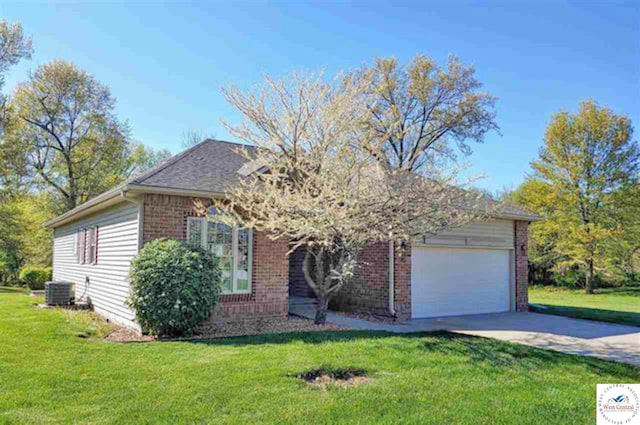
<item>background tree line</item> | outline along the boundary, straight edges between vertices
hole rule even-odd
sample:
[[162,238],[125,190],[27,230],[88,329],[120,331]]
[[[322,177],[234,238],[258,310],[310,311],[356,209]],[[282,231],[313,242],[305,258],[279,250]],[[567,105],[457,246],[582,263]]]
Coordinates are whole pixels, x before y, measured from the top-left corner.
[[15,280],[21,267],[26,265],[47,266],[51,264],[52,248],[52,233],[43,228],[43,223],[55,216],[72,209],[135,174],[154,165],[171,155],[168,151],[155,151],[131,139],[128,123],[119,119],[115,113],[115,100],[108,87],[102,84],[91,74],[64,60],[56,60],[38,67],[10,94],[3,94],[2,87],[6,73],[20,61],[30,59],[33,51],[31,38],[24,35],[21,25],[1,21],[0,26],[0,281]]
[[553,116],[547,129],[538,159],[532,162],[532,170],[524,183],[514,190],[501,195],[503,199],[522,206],[545,217],[544,221],[531,225],[529,243],[530,279],[531,283],[583,287],[590,294],[596,286],[634,284],[640,283],[640,152],[637,142],[633,141],[633,128],[630,119],[592,101],[581,102],[577,113],[561,112]]

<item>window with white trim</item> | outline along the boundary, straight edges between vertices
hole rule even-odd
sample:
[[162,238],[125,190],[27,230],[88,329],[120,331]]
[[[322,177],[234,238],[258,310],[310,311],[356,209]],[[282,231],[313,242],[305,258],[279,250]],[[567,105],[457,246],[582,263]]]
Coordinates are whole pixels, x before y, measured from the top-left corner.
[[187,242],[195,246],[199,246],[211,252],[218,258],[222,276],[222,294],[246,294],[251,292],[252,237],[252,233],[249,229],[235,228],[219,223],[212,222],[202,217],[188,217],[187,222]]

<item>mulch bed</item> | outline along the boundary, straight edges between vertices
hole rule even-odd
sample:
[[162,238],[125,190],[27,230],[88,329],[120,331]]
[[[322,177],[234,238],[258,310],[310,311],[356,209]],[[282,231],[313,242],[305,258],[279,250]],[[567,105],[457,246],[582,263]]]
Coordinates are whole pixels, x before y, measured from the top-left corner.
[[111,333],[104,339],[112,342],[146,342],[155,341],[158,339],[154,336],[148,335],[142,335],[135,331],[124,327],[119,327]]
[[291,316],[284,320],[280,319],[258,320],[240,322],[218,323],[202,326],[194,336],[187,338],[160,338],[148,335],[141,335],[134,331],[126,328],[119,328],[105,338],[107,341],[118,342],[138,342],[161,341],[173,341],[188,340],[209,339],[277,333],[344,330],[345,328],[332,324],[319,325],[315,325],[312,320]]

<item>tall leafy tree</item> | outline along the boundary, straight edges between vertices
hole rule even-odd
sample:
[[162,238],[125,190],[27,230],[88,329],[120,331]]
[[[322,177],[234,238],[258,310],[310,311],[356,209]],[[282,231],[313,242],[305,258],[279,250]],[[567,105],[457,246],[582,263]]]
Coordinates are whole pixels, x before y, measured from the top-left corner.
[[623,191],[616,192],[614,195],[616,208],[612,211],[608,218],[609,222],[618,223],[620,230],[617,237],[612,239],[606,248],[606,252],[611,269],[613,273],[612,277],[628,281],[640,282],[640,184]]
[[[31,38],[24,35],[22,27],[20,23],[10,24],[5,21],[0,21],[0,90],[2,89],[6,73],[9,69],[23,59],[30,59],[32,52],[32,42]],[[6,119],[6,96],[0,93],[0,135]]]
[[0,280],[15,280],[21,263],[20,242],[17,234],[22,228],[19,211],[15,206],[10,203],[10,196],[16,187],[20,187],[26,168],[19,151],[3,137],[7,128],[11,122],[10,110],[7,106],[7,96],[2,93],[6,73],[13,66],[23,59],[30,59],[32,52],[32,45],[31,38],[25,36],[20,23],[11,24],[5,21],[0,21]]
[[28,81],[19,85],[11,102],[19,123],[9,137],[27,153],[30,169],[43,186],[51,190],[63,201],[65,210],[69,210],[106,189],[112,184],[114,169],[118,169],[127,147],[128,126],[117,119],[114,112],[115,101],[107,88],[86,72],[67,62],[57,60],[39,67],[30,76]]
[[141,143],[133,143],[129,146],[127,155],[123,164],[122,174],[127,178],[132,177],[141,173],[148,169],[153,167],[167,160],[172,156],[171,152],[165,149],[155,150]]
[[50,219],[55,215],[55,207],[51,195],[45,192],[39,193],[29,193],[18,196],[11,200],[11,204],[13,204],[19,214],[20,225],[16,235],[19,242],[21,262],[25,264],[43,266],[51,265],[52,259],[53,237],[52,232],[44,227],[44,223]]
[[19,269],[22,263],[19,234],[24,229],[20,220],[20,213],[17,207],[13,204],[4,199],[0,204],[0,279],[5,282],[17,279]]
[[530,211],[538,214],[546,219],[540,222],[536,222],[529,226],[529,249],[528,253],[530,277],[533,283],[549,283],[554,281],[555,266],[564,258],[563,254],[556,250],[556,245],[559,239],[560,223],[553,219],[556,208],[555,202],[556,198],[552,186],[546,182],[536,178],[530,177],[514,190],[506,191],[499,197],[501,201],[521,206]]
[[21,60],[30,58],[32,53],[32,43],[31,38],[25,36],[20,23],[10,24],[5,21],[0,21],[0,198],[4,197],[22,186],[23,178],[26,173],[26,163],[23,152],[10,143],[3,137],[7,127],[11,125],[11,112],[7,105],[7,96],[1,92],[7,71]]
[[99,82],[91,75],[68,62],[57,60],[36,69],[25,83],[20,84],[11,100],[11,107],[16,119],[6,136],[16,150],[24,154],[28,170],[34,181],[60,199],[61,210],[69,210],[115,185],[124,179],[153,165],[169,156],[167,151],[156,152],[142,144],[130,142],[128,124],[119,120],[115,113],[115,100],[107,87]]
[[349,78],[364,79],[367,85],[369,114],[366,120],[367,138],[373,142],[373,152],[380,143],[384,144],[383,157],[388,167],[420,172],[449,160],[454,160],[459,152],[467,155],[471,153],[469,142],[482,142],[486,133],[499,128],[495,120],[495,97],[481,90],[482,84],[475,76],[475,68],[463,64],[458,58],[452,56],[444,67],[425,56],[419,55],[406,65],[399,65],[395,58],[378,58],[372,66],[365,67],[351,74]]
[[553,249],[558,256],[557,268],[577,267],[583,271],[585,276],[584,286],[587,293],[593,293],[595,271],[606,272],[611,263],[607,254],[613,243],[638,223],[638,216],[629,212],[638,200],[638,190],[640,163],[640,152],[637,143],[632,140],[633,128],[629,119],[591,101],[581,103],[578,113],[560,112],[554,116],[545,133],[545,143],[537,160],[532,163],[536,179],[544,185],[550,205],[548,230],[556,235]]
[[[218,214],[212,219],[265,232],[273,238],[291,241],[292,250],[300,246],[306,246],[303,268],[305,279],[318,298],[316,324],[325,322],[328,302],[355,275],[358,253],[367,244],[378,241],[407,241],[415,236],[438,232],[447,227],[461,225],[476,217],[478,194],[456,188],[456,170],[444,170],[435,146],[444,146],[450,141],[482,135],[482,126],[493,127],[491,120],[479,122],[476,129],[460,117],[476,102],[445,90],[449,103],[434,98],[431,113],[435,117],[431,122],[413,102],[433,102],[415,90],[426,89],[432,76],[423,75],[415,85],[408,83],[388,94],[388,90],[378,89],[380,76],[376,70],[364,70],[328,81],[317,75],[294,74],[282,80],[265,79],[264,84],[254,91],[242,91],[233,86],[223,91],[227,99],[244,117],[242,125],[226,125],[231,134],[256,146],[255,155],[247,155],[252,162],[246,170],[247,178],[230,190],[226,200],[217,202]],[[396,103],[376,106],[386,96],[409,100],[396,105],[413,108],[411,113],[395,114]],[[430,124],[417,124],[403,134],[389,130],[411,125],[422,116]],[[392,73],[403,82],[414,71]],[[378,117],[384,117],[385,127],[375,128]],[[416,150],[405,155],[406,149]]]

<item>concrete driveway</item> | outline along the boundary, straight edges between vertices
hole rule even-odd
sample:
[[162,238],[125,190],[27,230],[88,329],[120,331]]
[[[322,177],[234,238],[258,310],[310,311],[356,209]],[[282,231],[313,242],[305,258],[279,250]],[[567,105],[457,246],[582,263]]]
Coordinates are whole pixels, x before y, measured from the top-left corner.
[[[442,330],[503,340],[566,353],[595,357],[632,364],[640,366],[640,327],[622,325],[534,313],[507,313],[476,315],[431,319],[415,319],[399,324],[392,324],[367,321],[329,312],[327,321],[347,328],[365,330],[374,330],[404,333]],[[290,306],[290,313],[313,319],[316,307],[312,304],[296,304]]]

